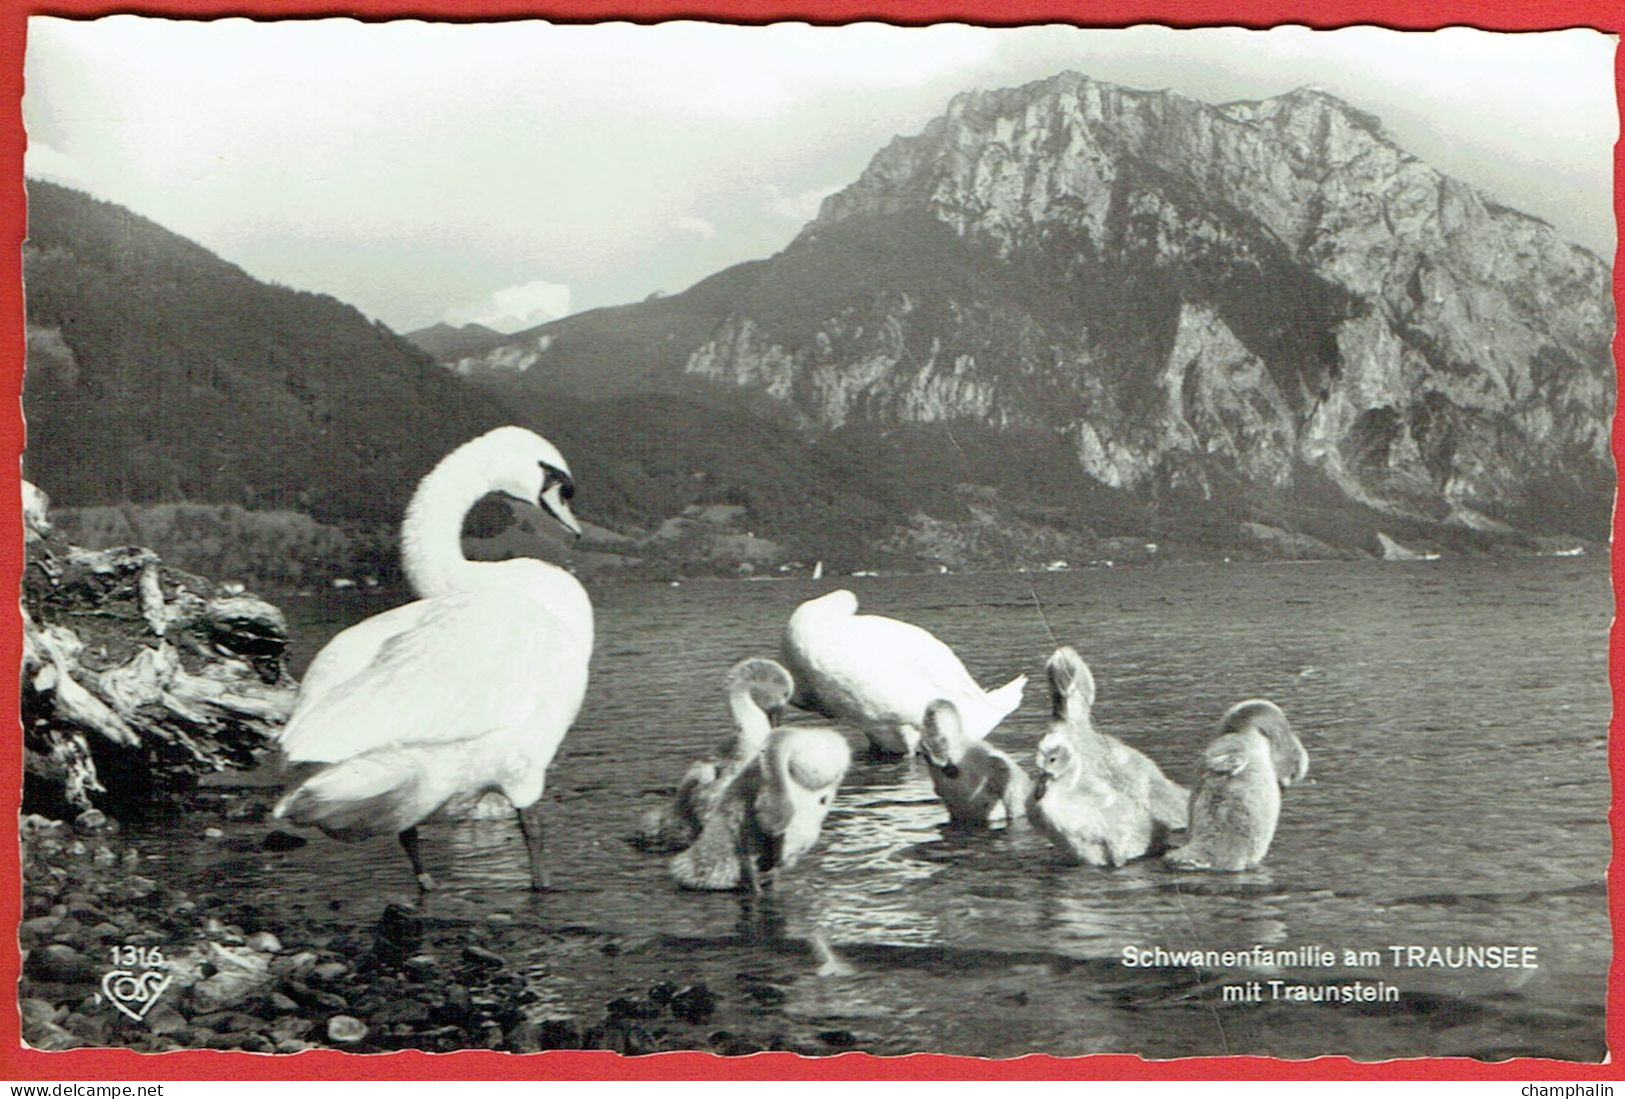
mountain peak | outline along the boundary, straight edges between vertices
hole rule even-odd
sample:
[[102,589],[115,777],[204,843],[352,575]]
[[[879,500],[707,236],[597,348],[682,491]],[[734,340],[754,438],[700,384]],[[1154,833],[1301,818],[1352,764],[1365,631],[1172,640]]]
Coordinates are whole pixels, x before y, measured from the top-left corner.
[[[1506,528],[1605,535],[1612,492],[1608,426],[1613,389],[1609,353],[1613,316],[1608,267],[1537,220],[1511,212],[1401,150],[1374,117],[1316,85],[1257,100],[1214,105],[1171,92],[1132,89],[1069,71],[1018,87],[964,92],[918,134],[893,138],[782,254],[675,297],[618,312],[613,334],[557,326],[531,382],[593,376],[604,361],[653,362],[644,381],[736,391],[776,406],[778,415],[819,432],[975,425],[1071,450],[1071,468],[1036,472],[1039,480],[1210,514],[1221,524],[1259,505],[1249,521],[1346,546],[1372,543],[1373,524],[1418,523],[1424,543],[1463,514],[1485,516]],[[1001,459],[984,483],[1029,484]],[[1079,506],[1115,508],[1095,494]]]
[[438,360],[453,359],[481,351],[507,339],[507,335],[497,330],[476,322],[455,326],[443,321],[404,334],[404,338]]

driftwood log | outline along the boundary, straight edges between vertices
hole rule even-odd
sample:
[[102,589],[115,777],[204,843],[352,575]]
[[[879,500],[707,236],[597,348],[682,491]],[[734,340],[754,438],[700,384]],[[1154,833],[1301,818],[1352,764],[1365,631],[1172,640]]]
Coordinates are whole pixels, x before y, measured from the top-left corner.
[[25,484],[26,563],[22,589],[24,644],[21,702],[25,753],[24,810],[61,816],[95,807],[113,813],[179,801],[204,773],[256,766],[258,752],[288,716],[297,690],[285,667],[286,623],[279,609],[234,585],[222,585],[163,564],[151,550],[129,547],[92,551],[69,545],[49,532],[43,495]]

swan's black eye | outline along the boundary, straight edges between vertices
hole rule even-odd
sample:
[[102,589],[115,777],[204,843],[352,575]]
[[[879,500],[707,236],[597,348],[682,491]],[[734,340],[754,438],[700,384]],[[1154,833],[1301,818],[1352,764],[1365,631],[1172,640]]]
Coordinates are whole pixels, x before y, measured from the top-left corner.
[[570,475],[544,462],[539,463],[544,472],[543,493],[555,485],[560,485],[560,498],[567,502],[573,499],[575,492],[573,480]]

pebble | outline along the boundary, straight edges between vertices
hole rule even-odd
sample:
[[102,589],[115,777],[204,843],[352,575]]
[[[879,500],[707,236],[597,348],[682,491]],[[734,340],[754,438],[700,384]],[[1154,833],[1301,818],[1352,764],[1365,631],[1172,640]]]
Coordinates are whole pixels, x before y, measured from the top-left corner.
[[661,1013],[661,1005],[650,1001],[627,997],[612,1000],[607,1006],[607,1013],[611,1019],[650,1019],[659,1017]]
[[696,1023],[703,1022],[715,1011],[717,1004],[716,998],[704,983],[697,983],[681,990],[673,996],[670,1005],[672,1013],[678,1018],[686,1022]]
[[266,953],[276,954],[282,952],[282,943],[277,936],[269,932],[261,931],[249,936],[246,941],[246,945],[255,950]]
[[271,1036],[278,1040],[302,1040],[309,1034],[314,1024],[310,1020],[295,1016],[290,1015],[277,1018],[269,1029]]
[[27,814],[19,819],[19,828],[20,838],[24,840],[30,840],[43,835],[59,832],[65,827],[64,822],[52,819],[36,814]]
[[370,1015],[371,1022],[379,1026],[398,1026],[403,1025],[416,1026],[428,1022],[430,1015],[430,1007],[419,1000],[408,998],[403,998],[386,1003]]
[[184,1016],[172,1006],[161,1003],[149,1012],[144,1021],[151,1032],[158,1035],[175,1035],[187,1029],[190,1025]]
[[439,965],[437,959],[431,955],[424,954],[414,956],[406,960],[404,967],[408,975],[412,980],[420,982],[427,982],[433,979],[439,972]]
[[260,1020],[253,1016],[244,1013],[231,1011],[217,1011],[193,1016],[191,1025],[221,1033],[233,1033],[257,1028],[260,1024]]
[[19,1008],[21,1020],[25,1031],[30,1027],[55,1022],[56,1010],[54,1006],[47,1001],[35,998],[27,998],[20,1001]]
[[297,1011],[299,1006],[293,999],[280,992],[272,992],[267,998],[267,1004],[274,1011],[280,1014],[284,1014]]
[[327,1026],[327,1035],[331,1041],[348,1044],[359,1042],[366,1036],[368,1029],[360,1020],[348,1015],[335,1015],[329,1019]]
[[467,1021],[472,1008],[471,995],[466,986],[453,983],[446,988],[444,1002],[434,1014],[447,1024],[460,1025]]
[[211,826],[204,829],[203,834],[205,838],[213,840],[221,839],[225,836],[225,832],[221,828]]
[[494,1021],[488,1020],[479,1025],[476,1041],[479,1048],[494,1050],[500,1048],[503,1038],[503,1032],[501,1026]]
[[582,1049],[582,1036],[579,1028],[574,1021],[567,1019],[547,1019],[538,1021],[525,1021],[510,1030],[504,1040],[504,1046],[515,1053],[526,1053],[562,1049]]
[[745,987],[746,993],[759,1004],[768,1007],[774,1007],[782,1004],[788,999],[788,994],[781,988],[768,984],[750,984]]
[[300,979],[311,973],[319,961],[319,956],[312,951],[305,950],[289,954],[283,954],[272,960],[271,966],[272,972],[280,976],[288,976]]
[[95,982],[100,979],[101,967],[71,947],[63,944],[53,944],[31,950],[23,967],[23,974],[36,980],[66,983]]
[[87,1044],[62,1027],[52,1023],[45,1023],[36,1028],[30,1033],[24,1035],[25,1041],[35,1049],[53,1052],[79,1048]]
[[114,831],[117,827],[116,823],[112,821],[99,809],[91,808],[81,813],[74,821],[74,828],[81,833],[89,833],[101,831]]
[[266,835],[261,844],[263,850],[275,852],[294,850],[306,846],[309,841],[305,838],[280,830],[275,830]]
[[506,960],[500,955],[487,949],[472,944],[465,947],[462,953],[464,959],[477,965],[494,966],[506,966]]
[[52,934],[62,921],[61,917],[46,915],[24,920],[19,926],[19,936],[24,945],[28,945],[30,940],[37,940]]
[[324,982],[330,983],[339,980],[349,973],[349,968],[346,964],[335,961],[331,961],[315,965],[311,971],[312,976]]
[[210,916],[204,923],[204,932],[207,937],[217,942],[239,945],[243,943],[243,939],[238,928],[228,924],[214,916]]
[[349,1007],[348,1001],[334,993],[313,989],[301,982],[290,979],[284,982],[284,989],[289,996],[307,1008],[318,1008],[330,1011],[342,1011]]
[[655,1052],[656,1047],[651,1035],[640,1026],[628,1021],[611,1021],[589,1030],[584,1043],[590,1048],[606,1049],[628,1056],[638,1056]]
[[757,1043],[728,1031],[724,1030],[712,1033],[708,1040],[716,1052],[724,1056],[742,1056],[762,1052],[764,1047]]
[[233,1050],[241,1048],[243,1043],[250,1035],[239,1033],[212,1033],[204,1032],[204,1037],[201,1044],[204,1048],[220,1050]]

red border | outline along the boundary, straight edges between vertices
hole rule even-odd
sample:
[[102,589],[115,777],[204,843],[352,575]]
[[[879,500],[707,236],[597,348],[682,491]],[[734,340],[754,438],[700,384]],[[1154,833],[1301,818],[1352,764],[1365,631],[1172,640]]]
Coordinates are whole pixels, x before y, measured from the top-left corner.
[[[1181,26],[1301,24],[1322,29],[1366,23],[1413,30],[1461,24],[1492,30],[1536,30],[1583,26],[1625,34],[1625,8],[1616,0],[1453,0],[1420,5],[1411,0],[1099,0],[1087,6],[1065,0],[749,0],[419,0],[415,3],[363,0],[340,4],[318,0],[151,0],[133,5],[80,0],[32,3],[0,4],[0,222],[0,365],[11,393],[20,394],[24,342],[20,249],[25,227],[21,106],[26,18],[31,14],[90,17],[137,9],[147,14],[193,17],[352,16],[365,19],[416,17],[465,20],[541,15],[556,21],[710,19],[757,23],[785,20],[834,23],[873,19],[909,24],[962,20],[990,25],[1049,21],[1112,27],[1144,22]],[[555,1052],[524,1057],[479,1051],[440,1055],[410,1052],[365,1056],[323,1050],[279,1057],[207,1051],[146,1054],[117,1050],[41,1053],[22,1047],[18,1015],[0,996],[0,1076],[13,1080],[390,1079],[1005,1079],[1421,1079],[1590,1081],[1625,1079],[1621,1064],[1583,1065],[1527,1058],[1492,1065],[1460,1059],[1421,1059],[1364,1065],[1339,1056],[1292,1063],[1263,1057],[1194,1058],[1156,1063],[1121,1055],[1063,1058],[1036,1055],[1002,1062],[932,1054],[887,1059],[856,1053],[814,1060],[776,1052],[731,1059],[704,1053],[673,1053],[634,1058],[595,1052]],[[0,782],[0,878],[19,887],[0,890],[0,928],[15,928],[20,919],[20,867],[13,825],[21,788]],[[1609,978],[1607,1036],[1611,1050],[1625,1047],[1625,955],[1617,949],[1625,870],[1616,859],[1609,868],[1610,911],[1617,931]],[[1625,629],[1616,623],[1610,634],[1610,671],[1616,706],[1610,741],[1610,765],[1616,791],[1625,780],[1625,752],[1619,703],[1625,688]],[[17,590],[23,564],[20,508],[0,494],[0,573],[8,590]],[[0,670],[21,666],[20,619],[9,600],[0,600]],[[0,452],[20,461],[24,432],[19,403],[0,416]],[[1613,565],[1616,606],[1625,594],[1625,524],[1616,505]],[[20,726],[11,722],[0,755],[6,773],[21,776]],[[1625,225],[1625,141],[1615,146],[1615,222]],[[0,949],[0,989],[15,987],[21,958],[15,947]],[[18,713],[17,678],[0,672],[0,714]],[[1625,306],[1624,247],[1615,256],[1615,303]],[[1612,439],[1616,465],[1625,469],[1625,429],[1617,416]],[[1617,796],[1610,814],[1616,851],[1625,837],[1625,820]],[[1616,89],[1625,115],[1625,50],[1616,54]],[[1615,362],[1625,362],[1625,334],[1615,332]]]

